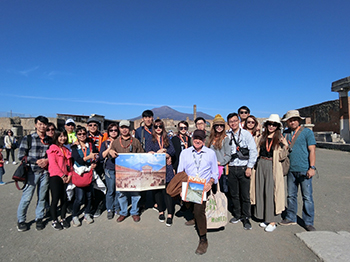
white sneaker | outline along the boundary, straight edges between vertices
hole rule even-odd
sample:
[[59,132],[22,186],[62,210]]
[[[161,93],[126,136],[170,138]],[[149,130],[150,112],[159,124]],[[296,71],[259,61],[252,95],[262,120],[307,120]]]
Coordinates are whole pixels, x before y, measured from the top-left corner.
[[12,164],[15,165],[17,164],[14,160]]
[[81,226],[81,223],[78,217],[76,216],[75,217],[74,216],[72,220],[72,224],[74,227],[78,227]]
[[272,225],[273,224],[271,224],[267,225],[267,227],[265,229],[266,232],[273,232],[276,228],[277,227],[276,224]]
[[262,228],[266,228],[267,226],[268,225],[264,222],[263,222],[258,225]]
[[90,214],[85,214],[84,217],[84,221],[88,222],[86,223],[89,224],[90,224],[94,222],[95,221],[91,218]]
[[8,164],[10,162],[6,161],[5,164]]

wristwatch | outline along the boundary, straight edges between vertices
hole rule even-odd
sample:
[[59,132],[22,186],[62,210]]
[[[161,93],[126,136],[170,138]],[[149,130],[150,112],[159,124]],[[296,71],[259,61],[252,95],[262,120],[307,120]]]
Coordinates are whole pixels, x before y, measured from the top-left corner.
[[316,170],[316,168],[317,167],[313,166],[308,167],[314,170]]

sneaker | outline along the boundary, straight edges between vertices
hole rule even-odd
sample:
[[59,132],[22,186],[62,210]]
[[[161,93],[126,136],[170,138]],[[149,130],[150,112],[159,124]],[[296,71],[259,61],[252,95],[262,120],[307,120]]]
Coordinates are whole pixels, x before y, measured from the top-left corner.
[[39,219],[37,220],[36,221],[36,230],[41,231],[39,230],[43,230],[45,226],[42,220],[43,219]]
[[276,229],[277,225],[275,223],[274,225],[271,224],[267,225],[268,226],[264,229],[265,231],[266,232],[272,232]]
[[315,227],[312,225],[306,225],[305,228],[307,231],[316,231]]
[[242,220],[240,218],[236,218],[234,217],[228,222],[235,224],[239,222],[240,221]]
[[68,229],[70,226],[68,222],[67,223],[66,219],[62,219],[61,222],[60,222],[63,228],[64,229]]
[[57,222],[59,221],[53,221],[52,223],[52,227],[56,230],[62,230],[63,228],[61,224],[59,223]]
[[93,216],[95,218],[99,217],[100,216],[102,212],[101,209],[98,208],[95,212]]
[[266,228],[267,226],[268,225],[264,222],[263,222],[258,225],[262,228]]
[[17,164],[14,160],[12,164],[15,165]]
[[244,218],[246,219],[243,219],[243,226],[245,230],[251,230],[252,228],[251,224],[248,218]]
[[110,220],[114,218],[114,211],[113,213],[110,209],[107,213],[107,219]]
[[17,229],[19,232],[23,232],[28,230],[27,226],[25,222],[18,222],[17,225]]
[[288,220],[289,219],[284,219],[280,222],[278,223],[281,225],[295,225],[298,223]]
[[74,227],[78,227],[81,226],[81,223],[78,217],[76,216],[75,217],[74,216],[72,220],[72,224]]
[[168,217],[166,221],[166,226],[170,227],[170,225],[171,227],[173,223],[173,219],[170,217]]
[[88,223],[86,224],[90,224],[94,222],[94,221],[89,214],[85,214],[84,217],[84,221],[85,221]]
[[158,218],[160,222],[165,222],[165,218],[164,214],[159,214],[159,218]]
[[6,161],[5,164],[8,164],[10,162]]
[[0,182],[0,185],[5,185],[7,183],[3,182]]

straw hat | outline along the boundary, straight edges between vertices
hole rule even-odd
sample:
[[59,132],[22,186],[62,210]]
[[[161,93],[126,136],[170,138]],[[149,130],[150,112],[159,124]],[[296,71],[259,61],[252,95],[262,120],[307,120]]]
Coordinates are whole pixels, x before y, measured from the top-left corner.
[[285,117],[281,120],[285,122],[291,118],[292,118],[296,117],[302,120],[306,118],[300,116],[300,114],[298,110],[291,110],[287,112],[285,116]]

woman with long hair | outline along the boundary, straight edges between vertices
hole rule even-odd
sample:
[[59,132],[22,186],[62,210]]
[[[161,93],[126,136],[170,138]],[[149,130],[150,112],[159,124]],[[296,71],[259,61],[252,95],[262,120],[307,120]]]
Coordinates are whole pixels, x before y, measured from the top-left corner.
[[255,183],[255,196],[256,200],[255,211],[255,216],[263,221],[259,226],[264,228],[266,232],[271,232],[276,229],[276,225],[281,219],[281,214],[285,207],[285,194],[283,174],[283,169],[281,161],[285,159],[288,155],[288,143],[281,133],[282,124],[280,118],[277,114],[271,114],[264,124],[264,129],[258,147],[259,155],[256,172]]
[[119,129],[118,124],[112,122],[107,129],[108,139],[102,143],[99,155],[99,159],[104,162],[105,179],[107,188],[106,199],[107,219],[113,219],[115,213],[116,213],[120,210],[120,206],[118,200],[119,195],[119,191],[116,191],[115,168],[115,159],[111,158],[109,154],[112,142],[118,137],[119,133]]
[[56,130],[57,130],[55,124],[51,122],[49,122],[47,126],[46,132],[46,136],[51,137],[49,138],[54,139]]
[[176,174],[179,161],[179,158],[181,151],[191,146],[192,146],[191,138],[187,134],[189,126],[188,122],[184,121],[180,121],[178,124],[178,131],[177,135],[172,137],[172,142],[175,150],[175,154],[172,160],[173,164],[174,171]]
[[5,163],[8,164],[9,162],[9,155],[11,155],[12,159],[14,165],[18,163],[15,162],[14,150],[16,149],[16,138],[15,138],[13,133],[12,130],[9,129],[7,132],[6,137],[5,135],[4,141],[6,152],[6,156]]
[[[171,180],[174,176],[173,167],[171,163],[171,157],[174,156],[175,152],[172,142],[168,137],[165,129],[164,122],[158,118],[154,123],[152,130],[152,136],[146,140],[146,146],[145,151],[151,153],[166,153],[166,187]],[[175,209],[175,205],[173,200],[171,196],[166,193],[166,189],[161,189],[159,190],[155,190],[154,196],[156,201],[159,212],[159,221],[164,223],[165,219],[164,211],[167,209],[167,216],[166,225],[171,226],[173,222],[173,217]]]
[[[72,151],[72,155],[74,162],[74,172],[81,173],[82,168],[87,172],[96,167],[95,159],[98,154],[94,144],[90,142],[87,138],[87,132],[86,127],[78,126],[76,130],[77,138],[77,143],[71,146]],[[89,224],[94,222],[90,214],[91,210],[91,205],[93,190],[93,186],[91,182],[89,186],[84,187],[80,187],[76,186],[74,189],[75,199],[73,205],[73,215],[72,224],[76,227],[82,225],[78,217],[79,211],[84,199],[85,199],[85,211],[84,220]]]
[[230,140],[228,136],[226,136],[225,127],[225,121],[220,114],[217,114],[213,120],[212,127],[210,133],[208,147],[215,151],[217,158],[219,169],[219,178],[220,176],[219,182],[221,191],[226,192],[227,182],[222,175],[224,170],[225,165],[228,164],[231,159],[231,151]]
[[[48,169],[50,177],[49,178],[49,189],[50,187],[52,201],[51,202],[50,210],[52,221],[52,227],[56,230],[60,230],[64,228],[69,228],[69,224],[66,220],[67,200],[66,188],[71,179],[72,173],[71,171],[73,167],[72,165],[71,152],[64,146],[67,144],[68,136],[66,130],[60,131],[55,134],[52,144],[47,151],[48,158],[49,164]],[[57,214],[57,209],[59,200],[61,204],[61,219],[58,223]]]

